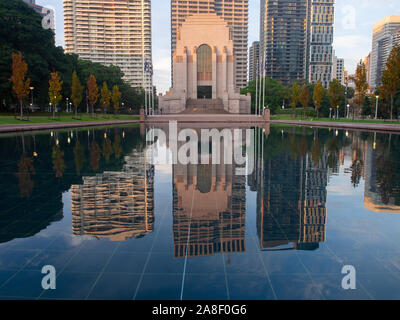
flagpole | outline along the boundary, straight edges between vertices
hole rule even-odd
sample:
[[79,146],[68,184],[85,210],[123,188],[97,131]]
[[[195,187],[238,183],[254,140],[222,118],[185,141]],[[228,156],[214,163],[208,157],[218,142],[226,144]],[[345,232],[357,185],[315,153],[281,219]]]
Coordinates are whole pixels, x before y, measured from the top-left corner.
[[264,51],[263,60],[263,82],[264,80],[263,87],[263,100],[262,109],[262,113],[264,112],[265,102],[265,91],[266,75],[266,56]]
[[255,115],[257,115],[257,108],[258,92],[258,80],[259,66],[257,66],[256,71],[256,75],[255,80],[256,84],[256,88],[255,103]]

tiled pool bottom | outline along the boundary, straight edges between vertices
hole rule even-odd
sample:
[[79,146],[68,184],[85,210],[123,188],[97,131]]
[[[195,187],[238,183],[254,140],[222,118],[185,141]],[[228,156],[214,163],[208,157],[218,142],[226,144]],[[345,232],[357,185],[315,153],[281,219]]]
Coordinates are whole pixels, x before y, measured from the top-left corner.
[[[201,179],[208,174],[207,168],[201,168],[197,177],[198,188],[190,188],[196,182],[190,175],[182,179],[181,167],[155,165],[147,174],[146,192],[151,199],[143,210],[141,193],[137,194],[138,209],[130,208],[128,216],[109,217],[116,192],[122,198],[129,195],[130,185],[125,181],[142,181],[141,174],[133,180],[131,175],[137,155],[128,144],[125,158],[113,167],[103,159],[96,167],[93,154],[88,154],[79,180],[74,166],[79,149],[75,145],[63,147],[66,167],[61,177],[55,178],[58,168],[53,152],[46,152],[46,143],[37,137],[36,146],[45,146],[39,153],[40,157],[51,159],[48,165],[35,161],[34,187],[28,198],[21,201],[16,170],[22,162],[3,157],[0,178],[2,191],[9,189],[9,201],[3,196],[0,219],[0,299],[64,299],[191,300],[358,299],[399,299],[400,277],[400,212],[387,212],[389,206],[382,204],[371,209],[374,200],[371,189],[375,163],[371,159],[371,142],[367,139],[360,181],[347,169],[353,166],[354,143],[337,149],[344,157],[334,157],[341,164],[331,169],[332,154],[318,164],[306,163],[312,151],[293,159],[286,154],[265,160],[264,188],[260,189],[261,181],[251,176],[236,180],[221,189],[230,195],[227,201]],[[43,290],[41,269],[47,265],[54,266],[57,274],[55,290]],[[342,268],[347,265],[355,266],[356,274],[356,290],[344,290]],[[301,206],[299,200],[311,196],[319,200],[318,205]],[[91,213],[92,186],[96,186],[96,214]],[[283,132],[271,130],[268,143],[273,144],[274,134],[281,138]],[[309,214],[307,222],[296,220],[302,212]],[[96,149],[83,140],[82,145],[95,153]],[[390,174],[395,177],[398,171],[394,161]],[[137,133],[126,130],[126,139]],[[107,143],[99,143],[102,149],[107,151]],[[230,208],[229,212],[218,210],[224,206]],[[94,134],[104,140],[104,132]],[[269,207],[260,205],[263,198]],[[60,191],[56,202],[53,194]],[[217,208],[209,216],[210,208]],[[394,143],[391,152],[397,151]]]
[[[55,223],[35,236],[27,239],[17,239],[0,246],[0,299],[187,299],[191,300],[210,299],[253,299],[400,299],[398,291],[400,285],[398,237],[397,232],[399,226],[392,223],[398,220],[395,216],[382,217],[378,214],[368,214],[342,207],[336,214],[331,214],[327,224],[329,239],[316,251],[260,251],[254,218],[248,217],[246,223],[245,252],[224,254],[217,253],[208,257],[175,258],[173,254],[172,217],[170,211],[172,206],[168,192],[159,193],[160,201],[155,207],[156,223],[155,232],[138,239],[131,239],[121,242],[115,242],[71,235],[72,220],[68,206],[64,210],[64,220]],[[354,265],[357,271],[357,290],[343,290],[341,269],[344,265]],[[42,290],[41,283],[43,276],[40,269],[45,265],[53,265],[57,272],[56,290]],[[160,190],[169,190],[169,183],[160,179]],[[67,192],[63,197],[64,204],[68,204],[70,196]],[[350,230],[361,222],[364,230]],[[388,227],[386,234],[378,232],[383,226]],[[374,245],[370,243],[379,238],[379,245]],[[370,235],[367,228],[374,228],[374,232]],[[336,200],[333,196],[332,205],[337,207]]]

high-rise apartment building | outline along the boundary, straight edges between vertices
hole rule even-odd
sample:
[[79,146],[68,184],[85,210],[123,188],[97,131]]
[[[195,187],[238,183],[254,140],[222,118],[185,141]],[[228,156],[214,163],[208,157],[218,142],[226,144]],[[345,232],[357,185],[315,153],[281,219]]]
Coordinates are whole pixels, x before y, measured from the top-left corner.
[[332,77],[332,71],[334,7],[334,0],[261,0],[260,41],[260,59],[265,60],[266,75],[281,82],[285,85],[289,85],[298,79],[305,79],[313,83],[320,81],[327,88]]
[[311,83],[317,83],[319,80],[326,89],[328,87],[332,77],[333,43],[334,6],[335,0],[308,0],[308,8],[307,25],[308,23],[307,37],[308,41],[306,49],[310,51],[306,53],[306,79]]
[[37,4],[36,5],[36,0],[23,0],[26,4],[40,14],[43,19],[42,20],[42,27],[45,29],[51,29],[55,35],[55,14],[53,9],[44,7]]
[[339,80],[342,85],[345,85],[345,77],[344,70],[345,72],[344,60],[343,58],[339,58],[334,55],[333,58],[332,79],[336,79]]
[[151,0],[64,0],[64,10],[65,44],[66,52],[78,54],[81,59],[88,60],[106,65],[116,65],[123,71],[125,80],[132,86],[145,88],[150,91],[152,90],[152,74],[145,71],[145,62],[152,63],[151,13]]
[[369,53],[370,54],[366,57],[365,57],[364,62],[365,68],[366,66],[367,78],[368,87],[370,90],[371,86],[371,53]]
[[252,81],[258,78],[259,70],[260,69],[259,65],[260,61],[259,57],[260,49],[260,44],[258,41],[254,41],[252,45],[249,50],[249,81]]
[[[231,29],[234,47],[235,65],[235,80],[237,88],[245,87],[247,83],[247,56],[248,34],[248,0],[201,0],[203,1],[196,0],[192,1],[184,0],[171,0],[171,58],[176,48],[178,29],[188,16],[199,13],[215,13],[223,18]],[[172,78],[173,80],[173,71],[172,73]]]
[[400,16],[388,16],[376,23],[373,27],[372,52],[371,53],[371,89],[374,90],[380,86],[382,82],[382,73],[385,68],[386,63],[392,49],[395,45],[396,37],[398,35],[400,27]]

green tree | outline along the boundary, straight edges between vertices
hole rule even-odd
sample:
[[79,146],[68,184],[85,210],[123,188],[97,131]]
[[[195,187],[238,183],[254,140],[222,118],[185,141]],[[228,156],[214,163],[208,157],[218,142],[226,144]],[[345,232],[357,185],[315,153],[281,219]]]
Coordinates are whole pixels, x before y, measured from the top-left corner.
[[59,72],[52,72],[50,76],[49,85],[49,91],[48,93],[51,106],[52,104],[53,112],[53,119],[55,119],[55,111],[58,105],[62,98],[61,91],[63,82],[62,82],[58,73]]
[[320,81],[319,80],[314,88],[313,101],[313,102],[317,112],[317,118],[319,118],[319,111],[321,108],[322,103],[324,96],[325,91]]
[[333,79],[330,84],[329,87],[328,92],[328,96],[331,106],[335,111],[336,109],[336,118],[338,114],[338,109],[342,101],[343,93],[343,88],[337,79]]
[[119,109],[120,100],[121,98],[121,94],[117,85],[114,85],[112,93],[112,100],[115,114],[116,113],[117,113]]
[[101,101],[100,101],[104,114],[106,113],[110,106],[111,94],[110,90],[109,90],[106,82],[103,82],[103,86],[101,90]]
[[300,101],[302,105],[303,109],[303,118],[305,115],[305,111],[308,106],[310,99],[310,95],[307,86],[304,86],[302,89],[300,97]]
[[292,107],[293,115],[294,117],[296,113],[296,109],[298,102],[299,104],[301,94],[301,90],[300,86],[296,83],[294,83],[291,91]]
[[72,103],[73,101],[75,112],[75,117],[77,117],[77,113],[78,107],[82,101],[83,95],[83,87],[76,72],[77,71],[74,71],[72,77],[71,97]]
[[30,87],[30,78],[25,79],[26,74],[28,69],[28,66],[23,57],[21,53],[15,54],[14,52],[12,55],[12,75],[10,80],[13,84],[13,90],[19,102],[20,106],[20,120],[23,120],[23,99],[25,99],[29,93]]
[[[360,110],[362,110],[362,106],[364,102],[366,94],[367,88],[368,90],[367,74],[366,67],[362,60],[357,66],[356,72],[354,76],[350,77],[350,78],[355,84],[355,88],[356,96],[355,101],[357,105],[358,103],[359,109]],[[353,109],[353,119],[354,117],[354,107]]]
[[381,90],[386,96],[390,97],[390,118],[392,121],[393,117],[394,99],[396,94],[399,92],[400,88],[400,47],[394,47],[391,52],[390,56],[387,62],[386,67],[382,75],[382,85]]

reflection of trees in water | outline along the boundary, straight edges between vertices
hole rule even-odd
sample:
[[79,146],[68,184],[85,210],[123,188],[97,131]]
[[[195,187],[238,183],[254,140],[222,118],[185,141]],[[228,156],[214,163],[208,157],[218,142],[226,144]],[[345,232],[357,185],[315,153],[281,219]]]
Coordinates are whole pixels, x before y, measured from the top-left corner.
[[311,148],[311,149],[312,158],[314,165],[317,165],[319,162],[322,156],[321,142],[320,142],[319,138],[316,138],[313,142]]
[[64,153],[60,148],[58,145],[54,147],[53,147],[52,151],[53,167],[54,170],[57,178],[61,178],[66,168],[66,165],[64,159]]
[[327,160],[329,168],[335,168],[338,166],[339,160],[339,155],[341,146],[337,138],[335,137],[334,137],[327,140],[326,147],[328,154],[328,158]]
[[18,171],[16,175],[17,176],[19,181],[20,197],[23,198],[29,198],[32,193],[34,186],[34,182],[31,178],[31,174],[35,174],[36,173],[34,167],[32,158],[27,157],[24,155],[22,155],[18,163]]
[[393,189],[393,177],[395,173],[393,169],[393,163],[389,153],[386,152],[377,156],[377,168],[376,174],[377,178],[378,188],[383,204],[387,205],[390,201],[392,195]]
[[99,146],[97,142],[93,141],[91,144],[90,149],[90,163],[93,170],[93,171],[97,171],[99,168],[99,164],[101,156],[101,151]]
[[106,162],[109,163],[111,156],[113,153],[113,149],[111,141],[109,138],[107,138],[103,140],[103,144],[102,148],[103,150],[103,155]]
[[85,160],[85,150],[84,146],[80,143],[78,139],[77,138],[73,151],[74,155],[75,167],[77,175],[79,176],[83,167]]
[[121,144],[121,138],[119,134],[116,134],[114,140],[113,147],[113,151],[116,159],[120,159],[122,151],[123,151]]
[[355,148],[354,152],[355,154],[355,158],[353,161],[351,168],[351,173],[352,171],[351,178],[351,182],[354,188],[358,187],[359,184],[362,176],[364,164],[362,151],[358,148]]

